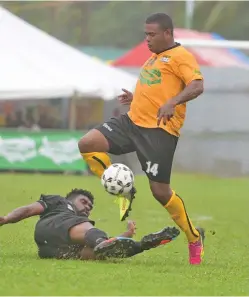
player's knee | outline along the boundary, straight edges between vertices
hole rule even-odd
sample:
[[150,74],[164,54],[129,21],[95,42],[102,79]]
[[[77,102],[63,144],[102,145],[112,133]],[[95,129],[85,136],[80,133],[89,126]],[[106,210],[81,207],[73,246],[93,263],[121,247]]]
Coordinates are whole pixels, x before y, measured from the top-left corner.
[[85,153],[92,152],[91,148],[91,144],[87,137],[88,136],[83,136],[78,142],[78,146],[79,150],[81,153]]
[[78,143],[78,147],[81,153],[101,152],[108,152],[109,148],[109,145],[107,140],[103,134],[97,130],[95,129],[94,129],[90,131],[80,139]]
[[107,234],[103,231],[96,228],[92,228],[86,232],[84,240],[87,247],[93,248],[103,241],[108,239],[108,238]]
[[158,202],[163,205],[163,206],[167,204],[170,199],[172,195],[172,191],[169,185],[167,184],[157,183],[151,182],[150,185],[151,190],[153,195]]

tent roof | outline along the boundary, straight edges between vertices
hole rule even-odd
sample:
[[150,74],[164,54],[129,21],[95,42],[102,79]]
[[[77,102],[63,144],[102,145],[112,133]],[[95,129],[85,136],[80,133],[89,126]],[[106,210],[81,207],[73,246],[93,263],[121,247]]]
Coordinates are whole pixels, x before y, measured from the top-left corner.
[[121,92],[121,88],[127,88],[132,90],[136,82],[136,77],[121,70],[117,69],[91,57],[47,34],[0,7],[0,37],[1,41],[0,52],[0,82],[0,100],[32,98],[47,98],[69,96],[76,92],[83,96],[94,97],[98,97],[108,100],[115,98]]
[[[189,49],[196,58],[199,64],[203,66],[219,67],[234,66],[241,66],[245,64],[249,65],[249,57],[248,57],[237,50],[220,49],[216,48],[214,49],[211,48],[191,47],[187,49]],[[150,57],[151,53],[147,46],[146,41],[143,41],[124,55],[116,60],[113,65],[117,66],[136,67],[141,67],[146,60]],[[176,28],[174,31],[175,39],[192,39],[210,40],[219,39],[224,39],[217,34],[208,33],[204,33],[192,30]]]

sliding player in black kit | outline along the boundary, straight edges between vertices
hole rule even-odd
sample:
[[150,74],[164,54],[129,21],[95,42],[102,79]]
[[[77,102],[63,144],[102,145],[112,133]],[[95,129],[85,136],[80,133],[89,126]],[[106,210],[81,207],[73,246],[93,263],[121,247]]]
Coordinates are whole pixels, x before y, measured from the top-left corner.
[[38,248],[38,254],[40,258],[72,259],[91,260],[103,260],[109,258],[124,258],[131,257],[142,252],[169,242],[176,238],[179,235],[180,231],[174,227],[168,227],[156,233],[152,233],[143,237],[139,242],[133,240],[132,238],[135,233],[135,223],[131,221],[128,224],[128,230],[118,237],[109,238],[105,232],[95,227],[95,222],[88,218],[93,207],[94,198],[92,194],[88,191],[80,189],[73,189],[65,198],[58,195],[42,195],[38,201],[29,205],[18,208],[14,210],[6,216],[0,218],[0,226],[11,223],[15,223],[27,218],[39,215],[40,218],[35,227],[34,238]]

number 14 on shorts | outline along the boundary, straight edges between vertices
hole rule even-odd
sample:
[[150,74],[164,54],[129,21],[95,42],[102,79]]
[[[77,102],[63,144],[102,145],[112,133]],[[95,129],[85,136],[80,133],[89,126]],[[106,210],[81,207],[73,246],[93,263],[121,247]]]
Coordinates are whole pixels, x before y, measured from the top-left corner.
[[148,161],[146,162],[147,166],[146,173],[150,174],[150,172],[153,176],[157,176],[158,172],[158,167],[160,166],[156,163],[153,163],[153,165],[151,161]]

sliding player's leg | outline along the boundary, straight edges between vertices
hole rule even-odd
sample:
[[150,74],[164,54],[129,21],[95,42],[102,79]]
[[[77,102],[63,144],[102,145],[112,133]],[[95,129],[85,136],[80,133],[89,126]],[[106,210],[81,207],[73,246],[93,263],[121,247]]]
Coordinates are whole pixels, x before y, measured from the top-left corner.
[[[116,155],[120,155],[132,152],[134,151],[134,147],[131,141],[125,131],[126,129],[124,121],[122,117],[118,118],[112,118],[107,122],[100,126],[90,131],[84,136],[80,140],[78,144],[79,149],[82,156],[88,165],[90,169],[96,176],[101,177],[105,169],[111,165],[111,161],[108,153]],[[121,221],[125,220],[128,216],[131,209],[132,202],[135,197],[136,190],[133,188],[129,194],[123,197],[119,197],[120,219]]]
[[158,232],[152,233],[145,236],[140,241],[136,241],[130,238],[122,237],[118,237],[109,239],[102,242],[94,248],[94,252],[97,258],[128,258],[146,251],[168,243],[175,239],[180,233],[178,229],[174,227],[167,227],[162,230]]

